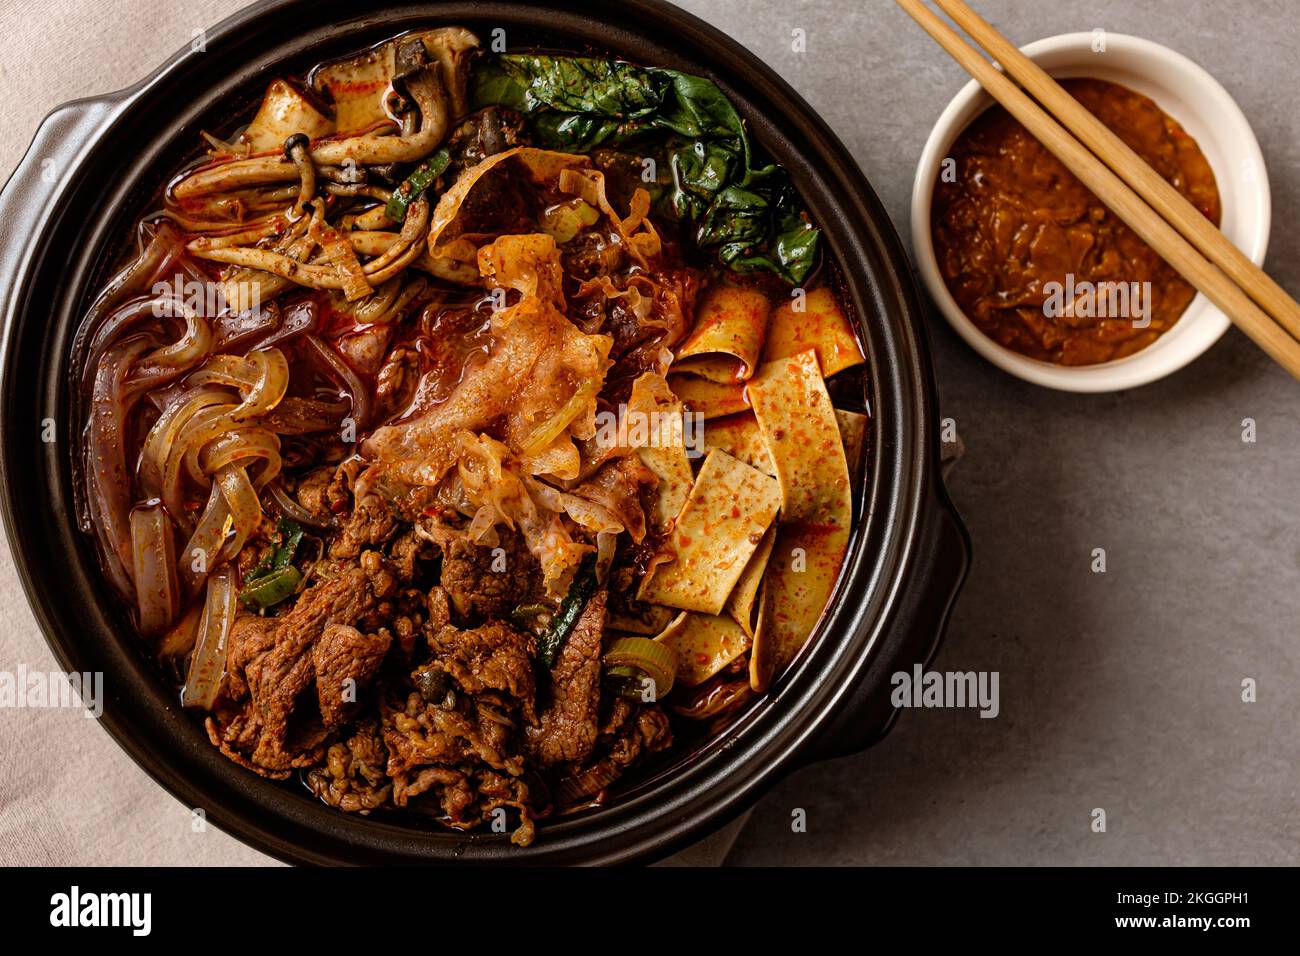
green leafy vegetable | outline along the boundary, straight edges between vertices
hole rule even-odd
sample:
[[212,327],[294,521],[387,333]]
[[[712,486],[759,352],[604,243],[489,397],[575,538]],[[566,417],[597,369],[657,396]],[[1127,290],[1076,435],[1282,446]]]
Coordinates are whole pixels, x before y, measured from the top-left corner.
[[808,222],[783,169],[772,164],[758,165],[743,119],[721,89],[710,79],[672,70],[642,67],[610,59],[506,54],[487,61],[475,70],[473,95],[477,107],[497,103],[528,115],[536,141],[545,148],[584,153],[599,147],[653,149],[668,163],[672,180],[662,199],[669,214],[694,228],[695,240],[704,248],[714,249],[722,262],[736,271],[767,270],[798,286],[815,266],[819,231]]
[[662,106],[669,81],[662,71],[644,70],[624,62],[593,58],[532,55],[502,55],[498,61],[506,74],[524,90],[524,102],[529,105],[529,112],[543,106],[566,112],[592,114],[621,119],[635,119],[655,113]]
[[584,558],[566,595],[545,633],[538,640],[539,657],[546,668],[552,666],[561,647],[573,629],[596,589],[595,556],[589,554]]
[[408,177],[391,195],[385,209],[388,218],[399,224],[403,223],[410,205],[445,171],[450,162],[450,153],[443,147],[413,171]]

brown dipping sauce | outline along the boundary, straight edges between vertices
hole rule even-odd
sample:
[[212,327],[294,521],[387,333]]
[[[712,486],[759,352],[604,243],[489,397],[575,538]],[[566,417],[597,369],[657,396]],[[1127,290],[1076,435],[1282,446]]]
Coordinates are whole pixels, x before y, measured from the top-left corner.
[[[942,171],[935,188],[932,225],[936,256],[946,285],[965,314],[991,339],[1026,356],[1068,366],[1092,365],[1128,356],[1151,344],[1177,321],[1195,296],[1195,290],[1096,198],[1077,178],[1001,106],[987,110],[961,134],[950,155],[956,161],[955,182],[945,182]],[[1222,208],[1214,174],[1195,141],[1151,99],[1118,84],[1091,79],[1073,79],[1061,84],[1178,190],[1217,227]],[[1087,283],[1150,284],[1149,323],[1144,329],[1135,298],[1126,312],[1114,286],[1103,287],[1105,294],[1089,295]],[[1055,282],[1068,291],[1067,273],[1081,294],[1063,309],[1056,308],[1065,295],[1050,296],[1045,287]]]

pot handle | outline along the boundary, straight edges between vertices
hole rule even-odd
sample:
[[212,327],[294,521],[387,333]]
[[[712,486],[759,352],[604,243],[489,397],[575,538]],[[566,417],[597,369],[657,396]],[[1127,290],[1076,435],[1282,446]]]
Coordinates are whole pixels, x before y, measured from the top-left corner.
[[70,102],[57,107],[42,121],[28,150],[0,192],[0,310],[7,326],[13,303],[9,301],[18,271],[41,228],[51,214],[79,154],[95,131],[109,119],[121,104],[121,97],[104,97]]
[[917,557],[902,584],[901,599],[880,638],[882,643],[872,662],[825,728],[802,754],[802,764],[853,754],[876,744],[887,735],[898,712],[891,702],[892,675],[901,670],[910,672],[915,664],[927,665],[934,656],[969,567],[972,551],[967,531],[943,490],[934,488],[923,512],[923,526],[916,542]]

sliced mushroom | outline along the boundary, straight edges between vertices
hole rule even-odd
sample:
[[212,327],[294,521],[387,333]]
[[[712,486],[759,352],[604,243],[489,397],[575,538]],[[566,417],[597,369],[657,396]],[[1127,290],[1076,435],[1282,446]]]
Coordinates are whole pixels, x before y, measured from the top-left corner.
[[[193,240],[186,248],[198,257],[274,275],[298,284],[319,289],[345,289],[345,281],[334,264],[326,263],[304,263],[287,254],[266,249],[247,247],[212,247],[202,240]],[[363,266],[364,275],[371,286],[381,284],[399,273],[427,252],[423,238],[427,235],[430,211],[427,201],[423,197],[411,206],[401,232],[387,250]]]
[[[398,70],[404,62],[413,69],[405,78],[405,89],[420,111],[419,129],[411,135],[386,135],[376,133],[319,141],[311,148],[311,159],[317,166],[368,165],[414,162],[430,153],[445,136],[451,120],[464,105],[468,55],[478,44],[473,34],[460,28],[447,28],[400,41],[395,55]],[[217,192],[291,180],[299,177],[297,166],[281,154],[223,162],[198,169],[180,181],[174,188],[175,198],[184,200]]]

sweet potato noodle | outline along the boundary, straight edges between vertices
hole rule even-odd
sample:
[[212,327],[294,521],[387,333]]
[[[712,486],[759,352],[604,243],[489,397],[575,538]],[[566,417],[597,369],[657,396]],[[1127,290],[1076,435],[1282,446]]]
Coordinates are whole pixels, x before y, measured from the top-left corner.
[[86,423],[79,453],[84,528],[96,538],[105,575],[128,604],[141,638],[224,755],[266,778],[298,777],[317,797],[346,812],[404,809],[460,831],[481,827],[530,843],[538,819],[611,800],[611,787],[632,768],[704,741],[773,682],[809,638],[828,599],[847,547],[867,421],[861,410],[834,408],[831,395],[860,396],[863,355],[835,291],[835,263],[818,261],[817,236],[779,167],[766,163],[727,100],[708,79],[588,57],[486,57],[466,29],[407,34],[299,78],[274,79],[250,124],[231,140],[204,133],[208,153],[176,176],[139,230],[138,248],[90,307],[75,344]]

